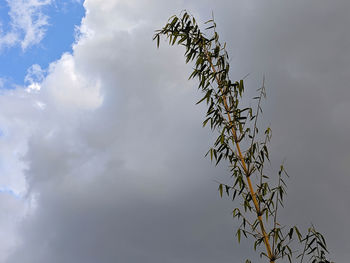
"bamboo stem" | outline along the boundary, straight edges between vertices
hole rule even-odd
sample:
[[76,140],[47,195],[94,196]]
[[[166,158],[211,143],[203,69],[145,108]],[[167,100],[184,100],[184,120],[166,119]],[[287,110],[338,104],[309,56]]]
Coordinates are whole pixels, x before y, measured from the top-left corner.
[[[256,196],[250,177],[250,175],[239,144],[237,140],[237,135],[233,125],[232,126],[232,128],[231,128],[235,143],[236,148],[243,168],[248,185],[249,189],[256,211],[257,216],[261,230],[264,239],[264,243],[270,260],[270,263],[274,263],[275,262],[274,257],[272,253],[270,244],[268,236],[266,232],[265,228],[260,211],[259,205]],[[224,104],[230,124],[232,124],[232,120],[230,113],[229,115],[230,110],[228,106],[226,97],[223,93],[222,87],[221,89],[220,86],[220,80],[216,74],[216,81],[221,91]],[[206,51],[206,55],[212,69],[214,73],[218,73],[217,72],[213,64],[210,56],[207,50]]]

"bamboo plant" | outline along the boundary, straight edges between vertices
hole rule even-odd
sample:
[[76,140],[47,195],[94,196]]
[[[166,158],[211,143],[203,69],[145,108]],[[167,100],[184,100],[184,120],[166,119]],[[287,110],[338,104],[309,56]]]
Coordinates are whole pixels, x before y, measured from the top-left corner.
[[[193,70],[188,79],[198,79],[198,89],[202,91],[204,95],[196,104],[206,102],[207,110],[203,126],[208,125],[218,136],[207,154],[216,165],[223,161],[228,163],[232,183],[228,184],[219,183],[219,189],[220,196],[227,195],[234,201],[235,207],[232,212],[234,218],[238,220],[239,224],[236,234],[239,243],[242,237],[251,238],[254,242],[254,250],[260,251],[260,257],[266,258],[268,262],[273,263],[285,258],[290,262],[304,262],[308,260],[314,263],[332,263],[325,258],[328,252],[324,237],[312,225],[303,235],[297,226],[287,227],[280,223],[278,216],[279,209],[283,207],[283,203],[286,192],[286,184],[285,180],[288,175],[282,164],[276,177],[265,173],[265,166],[270,163],[268,146],[271,136],[271,128],[265,128],[262,134],[258,127],[258,120],[262,113],[261,102],[265,95],[264,80],[262,86],[258,91],[258,95],[253,98],[256,102],[256,108],[241,106],[245,88],[243,80],[232,81],[229,74],[230,69],[229,58],[226,48],[226,43],[220,43],[214,19],[207,21],[205,30],[206,34],[202,32],[194,17],[186,11],[182,11],[180,15],[170,17],[166,25],[162,29],[157,30],[153,38],[159,47],[162,35],[168,40],[170,45],[180,45],[185,47],[185,53],[186,63],[193,63]],[[247,258],[246,263],[251,262]]]

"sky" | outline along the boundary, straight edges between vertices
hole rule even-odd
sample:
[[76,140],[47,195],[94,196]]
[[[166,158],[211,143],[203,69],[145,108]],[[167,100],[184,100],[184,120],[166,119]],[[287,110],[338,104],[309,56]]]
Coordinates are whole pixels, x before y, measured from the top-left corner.
[[187,9],[195,16],[201,25],[214,14],[222,41],[226,41],[230,58],[232,79],[239,79],[249,74],[245,83],[247,96],[254,97],[265,75],[267,98],[264,102],[263,124],[269,124],[272,130],[271,153],[271,174],[283,162],[289,174],[288,193],[281,219],[286,224],[297,224],[304,230],[312,223],[325,235],[332,260],[346,263],[350,255],[350,230],[347,223],[350,215],[348,190],[350,186],[349,120],[350,104],[349,72],[350,68],[350,2],[345,0],[245,1],[169,0],[63,0],[0,0],[0,166],[0,263],[57,263],[61,262],[84,263],[134,262],[171,263],[244,262],[248,257],[255,262],[262,262],[250,241],[237,242],[235,235],[238,226],[231,213],[236,204],[219,196],[217,181],[229,179],[228,167],[224,165],[216,167],[204,155],[213,142],[215,134],[201,126],[205,115],[205,106],[194,105],[202,95],[197,91],[195,81],[187,81],[192,65],[185,65],[182,47],[169,47],[163,41],[159,50],[151,39],[155,30],[161,28],[170,16]]

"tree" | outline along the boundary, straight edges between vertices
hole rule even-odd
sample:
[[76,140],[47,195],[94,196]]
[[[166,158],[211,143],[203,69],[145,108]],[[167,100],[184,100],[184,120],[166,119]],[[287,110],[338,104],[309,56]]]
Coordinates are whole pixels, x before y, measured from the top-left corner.
[[[269,154],[268,145],[271,138],[271,128],[266,128],[262,134],[258,126],[258,120],[262,113],[261,102],[265,95],[264,80],[262,87],[258,89],[259,95],[253,98],[256,102],[256,109],[249,107],[242,108],[240,103],[243,98],[245,86],[243,80],[231,81],[229,74],[230,67],[228,54],[226,50],[226,43],[220,43],[214,19],[205,22],[209,26],[204,30],[212,32],[209,37],[201,31],[194,17],[184,10],[180,15],[170,17],[167,24],[161,29],[157,30],[153,38],[159,48],[161,36],[165,36],[170,45],[180,45],[185,47],[185,53],[186,63],[194,62],[194,67],[189,79],[195,78],[199,80],[198,88],[204,93],[204,97],[196,103],[206,102],[207,110],[203,126],[209,125],[212,130],[218,133],[217,138],[207,154],[216,165],[225,160],[229,164],[231,176],[233,180],[232,184],[219,184],[219,191],[221,198],[224,194],[232,198],[236,205],[232,213],[240,224],[237,230],[236,235],[239,243],[242,236],[254,239],[254,250],[261,249],[260,256],[273,263],[280,259],[286,258],[291,262],[296,261],[303,262],[308,259],[315,263],[331,263],[326,257],[327,249],[325,240],[322,234],[317,231],[313,225],[302,235],[297,226],[287,227],[280,223],[278,217],[278,211],[282,207],[286,190],[286,184],[285,179],[288,175],[283,165],[280,166],[276,183],[271,175],[267,175],[264,168],[269,161]],[[295,245],[301,248],[296,250]],[[265,248],[260,248],[261,244]]]

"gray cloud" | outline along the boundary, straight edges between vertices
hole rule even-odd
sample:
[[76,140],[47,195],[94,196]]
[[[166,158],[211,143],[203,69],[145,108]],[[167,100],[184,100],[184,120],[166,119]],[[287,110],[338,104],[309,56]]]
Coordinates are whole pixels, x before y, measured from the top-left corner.
[[[274,166],[286,159],[286,166],[291,176],[286,207],[281,217],[287,222],[306,226],[312,221],[326,235],[333,260],[344,263],[349,257],[349,231],[346,225],[349,214],[347,190],[350,184],[348,162],[349,127],[347,113],[350,96],[348,85],[349,59],[348,2],[296,1],[282,4],[277,1],[247,3],[242,1],[218,1],[214,7],[210,1],[146,1],[90,1],[84,2],[88,12],[83,21],[82,30],[83,34],[74,47],[74,52],[70,58],[74,63],[74,71],[65,73],[59,70],[66,60],[58,60],[46,79],[41,83],[42,89],[36,98],[47,104],[46,108],[28,116],[37,129],[28,136],[28,151],[25,158],[28,168],[25,175],[30,193],[37,197],[34,211],[22,220],[18,229],[22,241],[6,262],[140,262],[243,262],[247,258],[257,259],[250,243],[237,244],[234,235],[236,224],[229,215],[233,204],[227,200],[219,200],[215,180],[224,180],[228,170],[224,167],[214,168],[203,156],[214,138],[209,131],[200,127],[205,108],[193,104],[200,96],[194,88],[195,83],[186,81],[191,67],[185,66],[181,48],[169,48],[164,45],[158,51],[151,39],[154,30],[162,26],[169,16],[187,8],[202,21],[209,18],[213,9],[223,40],[227,41],[233,67],[232,77],[239,78],[251,72],[247,80],[248,94],[253,96],[255,90],[261,85],[262,75],[266,75],[268,97],[264,106],[266,123],[271,123],[273,133],[271,149]],[[80,105],[75,102],[89,97],[104,102]],[[83,80],[76,90],[64,83],[75,85],[73,73]],[[65,97],[58,97],[55,90],[64,90]]]

